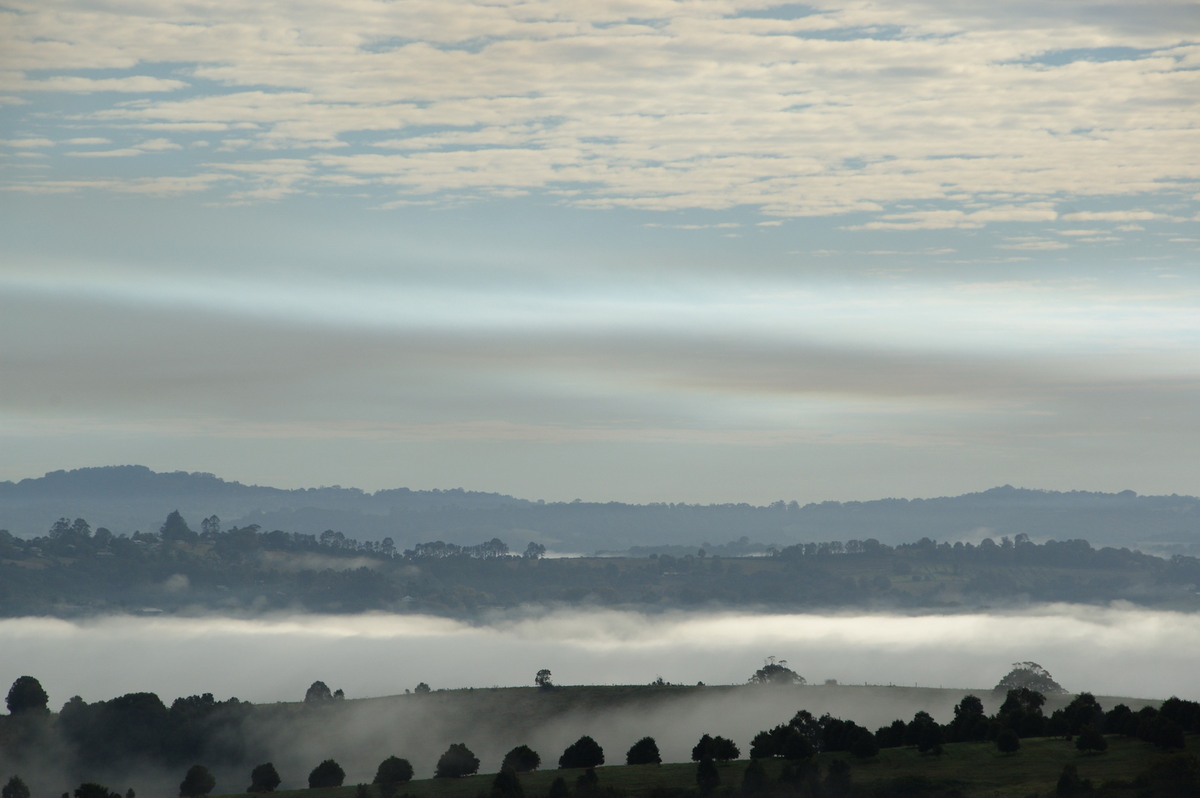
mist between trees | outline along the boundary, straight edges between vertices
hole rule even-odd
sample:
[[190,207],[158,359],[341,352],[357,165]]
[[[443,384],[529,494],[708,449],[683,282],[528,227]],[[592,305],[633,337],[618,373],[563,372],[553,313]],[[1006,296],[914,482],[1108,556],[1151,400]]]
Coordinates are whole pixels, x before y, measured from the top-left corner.
[[[349,783],[369,781],[382,760],[398,753],[413,764],[416,777],[428,777],[459,741],[480,770],[493,773],[518,741],[539,752],[548,768],[561,751],[560,765],[585,767],[633,756],[639,746],[668,761],[739,756],[800,758],[817,751],[851,751],[869,757],[876,748],[913,744],[926,751],[943,742],[997,739],[1002,729],[1013,729],[1020,737],[1078,734],[1085,725],[1109,733],[1139,736],[1165,748],[1176,747],[1184,731],[1200,731],[1200,704],[1173,699],[1163,704],[1043,693],[1023,687],[978,692],[903,688],[857,688],[834,685],[802,686],[799,675],[780,662],[767,662],[742,686],[680,688],[660,681],[644,687],[542,687],[418,692],[381,699],[340,699],[320,681],[309,688],[302,702],[256,706],[236,699],[218,701],[208,694],[177,699],[168,707],[153,693],[134,693],[90,705],[74,697],[54,716],[28,676],[16,681],[9,695],[10,716],[0,717],[0,773],[17,772],[40,794],[57,795],[72,782],[93,781],[136,788],[142,794],[173,789],[188,764],[201,762],[226,792],[242,790],[254,765],[271,761],[285,788],[299,786],[317,763],[333,759]],[[1000,685],[1029,676],[1031,663],[1019,663]]]

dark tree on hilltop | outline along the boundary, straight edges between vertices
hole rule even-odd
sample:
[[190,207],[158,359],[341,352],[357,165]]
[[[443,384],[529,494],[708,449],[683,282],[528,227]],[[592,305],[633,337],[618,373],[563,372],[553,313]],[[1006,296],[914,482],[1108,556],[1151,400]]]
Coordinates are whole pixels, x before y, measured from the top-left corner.
[[740,758],[740,750],[735,743],[721,736],[713,737],[705,733],[691,751],[691,761],[700,761],[707,758],[720,762],[734,760]]
[[19,676],[11,686],[7,695],[6,704],[10,713],[14,715],[29,713],[47,713],[48,696],[39,681],[34,676]]
[[752,684],[777,685],[801,685],[806,684],[806,679],[787,666],[787,660],[776,661],[776,657],[768,657],[763,667],[759,669],[749,678],[748,682]]
[[414,689],[414,694],[429,694],[431,690],[430,686],[424,682],[420,682]]
[[441,755],[436,765],[435,778],[455,778],[476,773],[480,763],[478,758],[462,743],[450,744],[446,752]]
[[312,683],[307,690],[303,701],[307,704],[322,704],[333,700],[333,694],[328,686],[322,681],[319,680]]
[[3,788],[0,788],[0,798],[30,798],[30,790],[23,780],[18,776],[14,775],[8,781]]
[[215,778],[206,767],[196,764],[189,768],[179,788],[179,797],[184,798],[198,798],[211,792],[216,785]]
[[413,767],[409,761],[395,756],[390,756],[381,762],[374,777],[373,784],[396,784],[411,781],[414,774]]
[[627,765],[660,764],[662,760],[656,741],[651,737],[644,737],[635,743],[627,752],[626,761]]
[[345,777],[345,773],[339,764],[334,759],[328,759],[323,761],[310,772],[308,779],[309,788],[328,787],[341,787]]
[[280,785],[281,779],[273,763],[268,762],[256,766],[251,773],[251,783],[246,792],[251,793],[272,792]]
[[521,745],[512,749],[506,754],[502,763],[502,768],[510,767],[517,773],[535,771],[541,764],[540,755],[527,745]]
[[543,668],[536,673],[535,680],[535,685],[540,688],[547,689],[554,687],[551,680],[552,676],[551,671]]
[[998,692],[1024,688],[1044,694],[1062,694],[1067,692],[1050,674],[1047,670],[1037,663],[1030,661],[1014,663],[1010,672],[1004,676],[993,689]]
[[565,749],[559,760],[559,768],[592,768],[604,764],[605,759],[602,749],[596,741],[586,734]]

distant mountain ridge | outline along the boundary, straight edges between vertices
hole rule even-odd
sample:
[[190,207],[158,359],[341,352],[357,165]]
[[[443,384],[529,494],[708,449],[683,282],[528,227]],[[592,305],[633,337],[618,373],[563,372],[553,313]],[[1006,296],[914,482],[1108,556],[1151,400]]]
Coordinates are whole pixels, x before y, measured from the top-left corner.
[[790,545],[799,542],[873,538],[891,544],[929,538],[954,541],[1028,534],[1033,540],[1085,538],[1097,546],[1128,547],[1159,554],[1200,553],[1200,499],[1192,496],[1140,496],[1134,493],[1058,492],[1004,486],[954,497],[843,502],[697,505],[530,501],[501,494],[456,489],[419,491],[401,488],[370,492],[337,486],[291,490],[229,482],[209,473],[157,472],[139,464],[53,471],[41,477],[0,483],[0,528],[25,537],[44,534],[58,517],[81,518],[119,534],[156,531],[168,513],[177,509],[197,528],[201,519],[216,514],[225,526],[256,524],[262,528],[317,534],[329,528],[365,541],[393,537],[398,546],[436,539],[469,544],[497,537],[519,546],[532,539],[559,551],[588,552],[660,545],[706,546],[744,539],[764,544]]

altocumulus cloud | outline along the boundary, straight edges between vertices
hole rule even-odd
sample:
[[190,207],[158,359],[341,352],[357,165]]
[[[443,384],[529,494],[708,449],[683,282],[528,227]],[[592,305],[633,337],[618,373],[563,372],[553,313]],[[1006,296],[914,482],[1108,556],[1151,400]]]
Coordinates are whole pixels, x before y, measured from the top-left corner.
[[[291,3],[112,6],[79,0],[54,5],[18,0],[5,11],[6,80],[0,89],[16,96],[95,95],[85,110],[52,105],[51,118],[119,141],[137,130],[170,131],[184,141],[198,130],[248,164],[272,153],[288,153],[287,170],[256,171],[234,161],[207,163],[203,152],[174,160],[159,177],[225,173],[231,183],[204,183],[233,201],[260,201],[302,192],[369,191],[380,197],[455,199],[511,196],[511,191],[553,192],[579,206],[669,210],[754,205],[775,216],[805,216],[864,212],[866,229],[958,227],[1055,217],[1051,205],[1063,198],[1124,197],[1175,202],[1180,186],[1200,177],[1200,157],[1192,142],[1196,47],[1182,35],[1198,22],[1195,4],[1168,0],[1135,9],[1108,2],[1056,4],[1053,13],[1033,4],[815,2],[804,7],[767,2],[503,3],[390,3],[362,0],[336,5]],[[85,188],[53,172],[16,182],[17,189]],[[112,153],[144,156],[150,150],[123,145]]]

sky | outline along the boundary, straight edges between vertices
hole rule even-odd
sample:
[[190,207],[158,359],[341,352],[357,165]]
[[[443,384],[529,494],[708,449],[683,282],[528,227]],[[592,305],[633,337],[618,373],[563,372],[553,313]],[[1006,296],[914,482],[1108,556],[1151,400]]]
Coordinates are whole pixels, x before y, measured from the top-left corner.
[[938,1],[776,3],[769,0],[342,1],[3,0],[0,20],[0,480],[33,477],[54,469],[133,463],[279,487],[468,488],[550,500],[754,502],[952,495],[1008,483],[1041,489],[1197,493],[1200,408],[1200,6],[1190,0],[969,3]]

